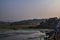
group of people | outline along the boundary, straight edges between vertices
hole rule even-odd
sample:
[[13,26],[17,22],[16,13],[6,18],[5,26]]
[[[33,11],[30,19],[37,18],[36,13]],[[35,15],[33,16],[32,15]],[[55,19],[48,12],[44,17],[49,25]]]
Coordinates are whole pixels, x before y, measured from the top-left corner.
[[46,33],[46,36],[49,36],[47,37],[45,37],[44,40],[60,40],[60,33],[59,29],[54,29],[54,30],[48,33]]

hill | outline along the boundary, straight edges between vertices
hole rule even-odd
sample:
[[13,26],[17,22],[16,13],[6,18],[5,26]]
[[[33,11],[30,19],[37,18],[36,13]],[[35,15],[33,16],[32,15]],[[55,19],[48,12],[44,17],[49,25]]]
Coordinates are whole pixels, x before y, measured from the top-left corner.
[[13,22],[6,22],[0,21],[0,28],[3,28],[14,29],[27,28],[34,28],[32,29],[38,28],[36,29],[40,28],[38,29],[43,28],[41,29],[46,28],[56,28],[56,26],[58,22],[60,19],[56,17],[52,17],[54,18],[44,19],[37,19],[25,20]]
[[40,25],[40,22],[44,22],[46,20],[44,19],[34,19],[30,20],[27,20],[19,21],[11,23],[11,25]]

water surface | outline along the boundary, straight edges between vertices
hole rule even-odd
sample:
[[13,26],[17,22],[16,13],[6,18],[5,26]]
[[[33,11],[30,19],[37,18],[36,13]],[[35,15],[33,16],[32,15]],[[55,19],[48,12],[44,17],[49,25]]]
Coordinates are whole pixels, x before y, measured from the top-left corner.
[[46,31],[42,29],[43,30],[0,30],[0,40],[44,40],[44,36],[46,35],[45,32],[39,32],[42,31]]

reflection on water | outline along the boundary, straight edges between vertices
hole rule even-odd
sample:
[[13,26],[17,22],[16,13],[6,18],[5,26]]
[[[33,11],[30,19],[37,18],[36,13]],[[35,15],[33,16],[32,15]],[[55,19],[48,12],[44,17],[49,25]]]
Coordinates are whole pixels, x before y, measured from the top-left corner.
[[0,33],[0,40],[44,40],[45,33],[40,32],[40,30],[7,30],[9,31],[5,30],[1,30]]

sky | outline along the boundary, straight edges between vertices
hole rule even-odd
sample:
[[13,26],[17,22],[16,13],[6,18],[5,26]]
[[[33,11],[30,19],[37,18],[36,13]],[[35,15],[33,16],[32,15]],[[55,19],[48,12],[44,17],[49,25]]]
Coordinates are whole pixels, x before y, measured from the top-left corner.
[[53,17],[60,17],[60,0],[0,0],[0,21],[9,21],[10,22],[23,20],[34,19],[48,18]]

